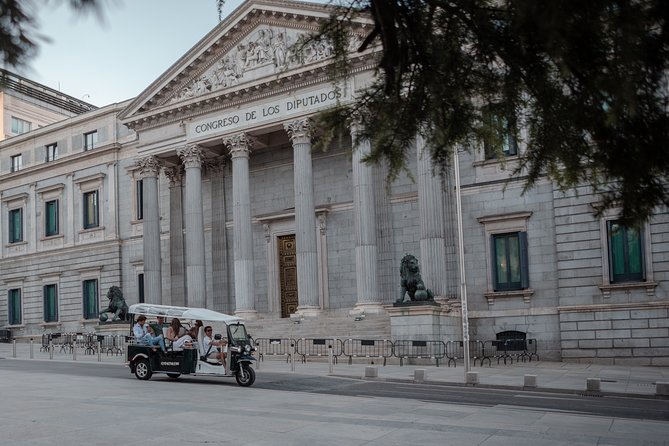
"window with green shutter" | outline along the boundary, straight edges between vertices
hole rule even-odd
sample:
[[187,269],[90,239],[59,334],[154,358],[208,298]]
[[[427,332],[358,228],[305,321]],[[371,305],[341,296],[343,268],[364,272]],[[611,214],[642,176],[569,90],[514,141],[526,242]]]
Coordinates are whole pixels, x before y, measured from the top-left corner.
[[45,236],[53,236],[59,234],[59,204],[58,200],[52,200],[45,203]]
[[85,192],[83,195],[83,228],[85,229],[94,228],[99,226],[99,215],[98,196],[98,192],[96,189],[95,191]]
[[99,316],[98,309],[98,279],[91,279],[83,281],[83,315],[84,319],[94,319]]
[[23,233],[22,235],[23,226],[22,207],[17,209],[13,209],[9,211],[9,243],[15,243],[23,241]]
[[8,293],[8,314],[9,316],[8,321],[9,325],[22,325],[22,316],[21,293],[21,289],[10,289]]
[[526,289],[529,285],[527,242],[527,234],[524,232],[512,232],[514,233],[496,234],[491,235],[493,280],[494,284],[494,291],[506,291]]
[[54,284],[50,284],[43,287],[43,295],[44,317],[44,322],[54,322],[58,321],[58,309],[57,290],[57,286]]
[[610,283],[637,282],[645,280],[644,256],[643,247],[643,233],[638,229],[622,225],[619,221],[613,220],[607,222],[608,252],[609,257]]

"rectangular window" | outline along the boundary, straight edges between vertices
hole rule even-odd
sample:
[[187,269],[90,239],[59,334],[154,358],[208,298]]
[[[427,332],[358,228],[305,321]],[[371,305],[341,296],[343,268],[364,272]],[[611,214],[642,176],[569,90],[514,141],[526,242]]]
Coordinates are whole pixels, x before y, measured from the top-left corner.
[[491,242],[492,251],[494,291],[506,291],[526,289],[529,285],[527,242],[526,232],[515,232],[504,234],[493,234]]
[[13,209],[9,211],[9,243],[13,243],[22,242],[23,240],[22,232],[23,228],[22,207],[17,209]]
[[8,308],[9,320],[8,318],[9,325],[21,325],[22,321],[21,300],[21,289],[10,289],[8,295]]
[[136,210],[137,220],[143,220],[143,180],[136,180],[136,194],[137,208]]
[[58,321],[58,309],[57,290],[57,286],[53,284],[43,286],[44,322],[54,322]]
[[10,168],[11,172],[16,172],[22,169],[22,155],[18,154],[20,155],[17,155],[11,156],[11,164]]
[[610,283],[635,282],[645,281],[643,242],[643,235],[640,230],[622,225],[617,221],[613,220],[607,222],[607,233],[609,253]]
[[92,131],[94,132],[85,133],[84,136],[84,151],[85,151],[91,150],[97,147],[98,141],[98,135],[97,131]]
[[96,319],[98,316],[98,279],[92,279],[83,281],[83,315],[84,319]]
[[145,302],[144,289],[144,275],[145,274],[141,273],[138,276],[138,293],[139,303],[143,303]]
[[58,148],[57,143],[53,143],[46,146],[46,157],[45,162],[50,162],[56,160],[58,157]]
[[94,228],[99,226],[99,218],[98,195],[98,190],[94,191],[86,192],[83,195],[83,228],[85,229]]
[[52,200],[45,203],[45,236],[53,236],[59,234],[59,200]]
[[488,119],[489,131],[484,140],[484,150],[486,159],[497,159],[500,155],[505,157],[517,155],[518,149],[516,133],[508,121],[508,120],[488,114],[487,119]]
[[11,119],[11,132],[15,135],[17,135],[31,131],[31,122],[12,116]]

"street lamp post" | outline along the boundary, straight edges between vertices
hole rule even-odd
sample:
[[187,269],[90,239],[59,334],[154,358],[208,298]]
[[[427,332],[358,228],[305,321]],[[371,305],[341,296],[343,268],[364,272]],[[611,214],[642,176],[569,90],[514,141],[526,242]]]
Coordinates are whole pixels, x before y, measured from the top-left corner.
[[471,371],[469,345],[469,327],[467,303],[467,294],[465,273],[464,252],[463,223],[461,200],[461,190],[458,148],[456,147],[453,154],[456,190],[456,209],[458,225],[459,264],[460,270],[460,285],[461,305],[463,349],[464,361],[465,381],[468,372]]

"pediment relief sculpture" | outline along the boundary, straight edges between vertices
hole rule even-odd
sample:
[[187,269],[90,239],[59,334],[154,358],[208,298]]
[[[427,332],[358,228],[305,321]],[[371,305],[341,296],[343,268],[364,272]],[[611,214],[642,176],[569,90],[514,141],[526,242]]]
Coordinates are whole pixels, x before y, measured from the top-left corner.
[[[330,43],[323,41],[310,43],[303,47],[300,55],[293,54],[293,46],[306,32],[293,29],[267,26],[263,26],[256,29],[239,42],[236,46],[221,57],[205,71],[176,92],[166,97],[161,105],[179,102],[207,94],[211,92],[235,86],[265,77],[272,77],[282,72],[304,65],[320,62],[333,56],[333,49]],[[355,50],[360,44],[363,36],[351,35],[350,49]]]

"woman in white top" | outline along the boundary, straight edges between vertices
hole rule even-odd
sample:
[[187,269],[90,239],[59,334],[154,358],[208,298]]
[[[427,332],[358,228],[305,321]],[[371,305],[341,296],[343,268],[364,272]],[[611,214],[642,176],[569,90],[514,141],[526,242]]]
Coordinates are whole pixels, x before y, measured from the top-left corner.
[[171,341],[173,350],[178,350],[183,349],[184,345],[188,342],[192,342],[192,337],[188,335],[186,329],[181,324],[179,318],[173,318],[167,333],[167,339]]

